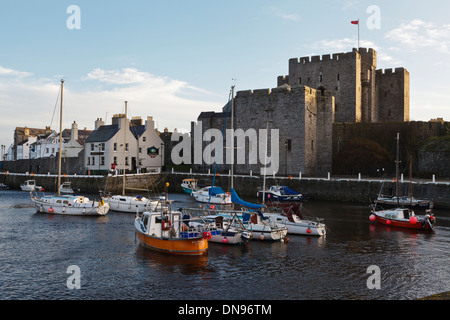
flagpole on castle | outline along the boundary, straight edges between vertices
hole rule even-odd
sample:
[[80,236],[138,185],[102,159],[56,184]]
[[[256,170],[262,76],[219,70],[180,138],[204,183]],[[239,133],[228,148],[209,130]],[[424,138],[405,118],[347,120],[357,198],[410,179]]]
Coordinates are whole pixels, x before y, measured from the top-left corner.
[[358,51],[359,53],[360,43],[360,27],[359,18],[358,20]]
[[357,49],[359,53],[360,43],[360,26],[359,19],[355,21],[351,21],[352,24],[356,24],[358,27],[358,42],[357,47],[358,45]]

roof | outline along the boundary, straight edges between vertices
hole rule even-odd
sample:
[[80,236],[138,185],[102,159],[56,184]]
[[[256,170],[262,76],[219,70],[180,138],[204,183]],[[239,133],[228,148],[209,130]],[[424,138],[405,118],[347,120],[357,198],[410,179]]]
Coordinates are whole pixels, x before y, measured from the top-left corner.
[[103,125],[93,132],[85,141],[86,143],[99,142],[105,142],[111,139],[119,130],[118,125]]
[[46,133],[46,129],[30,128],[24,127],[16,127],[15,129],[15,133],[18,135],[24,135],[25,133],[25,128],[27,128],[29,131],[29,135],[32,136],[36,136],[41,134],[45,134]]
[[131,124],[130,129],[130,130],[137,140],[143,133],[144,133],[146,129],[145,125],[133,126]]
[[219,113],[211,111],[209,112],[201,112],[198,118],[198,119],[205,118],[222,118],[230,115],[225,112],[221,112]]

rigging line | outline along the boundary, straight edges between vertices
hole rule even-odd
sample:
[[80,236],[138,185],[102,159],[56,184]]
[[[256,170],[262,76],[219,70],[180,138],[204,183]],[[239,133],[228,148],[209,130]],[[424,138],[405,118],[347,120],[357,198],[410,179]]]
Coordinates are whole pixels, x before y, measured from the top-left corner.
[[55,114],[59,100],[59,99],[61,92],[61,88],[60,86],[56,100],[55,105],[53,112],[53,114],[51,120],[50,127],[51,129],[52,125]]

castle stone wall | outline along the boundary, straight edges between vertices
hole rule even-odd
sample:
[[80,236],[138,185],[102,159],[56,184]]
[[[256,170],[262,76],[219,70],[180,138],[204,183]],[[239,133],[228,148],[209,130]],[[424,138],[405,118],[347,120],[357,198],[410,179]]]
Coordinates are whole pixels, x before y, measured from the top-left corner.
[[292,87],[304,85],[317,89],[325,89],[331,91],[335,99],[335,122],[366,123],[397,121],[410,121],[410,101],[409,72],[403,68],[397,68],[394,73],[392,69],[382,70],[376,70],[377,62],[377,52],[373,49],[359,48],[359,50],[355,49],[351,52],[319,56],[295,58],[289,60],[289,75],[277,77],[278,86],[288,84]]
[[335,122],[361,122],[361,56],[355,51],[352,52],[318,56],[289,59],[289,75],[286,79],[291,87],[305,85],[317,89],[323,88],[332,92],[332,95],[336,97],[335,114]]
[[397,68],[394,70],[390,69],[382,70],[377,70],[376,77],[379,117],[380,122],[398,121],[403,121],[407,122],[410,121],[410,76],[408,71],[403,68]]

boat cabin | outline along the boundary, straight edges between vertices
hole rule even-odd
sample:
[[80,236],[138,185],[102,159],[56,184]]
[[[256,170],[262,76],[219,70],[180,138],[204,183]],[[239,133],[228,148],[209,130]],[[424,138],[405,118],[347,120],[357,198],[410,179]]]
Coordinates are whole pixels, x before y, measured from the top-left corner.
[[389,214],[385,214],[385,218],[400,219],[409,219],[414,216],[415,216],[414,212],[412,210],[405,208],[399,208],[394,211],[389,211]]
[[188,188],[190,189],[194,189],[194,190],[198,188],[198,179],[184,179],[182,182],[182,187]]
[[168,237],[170,232],[173,237],[179,229],[181,218],[181,212],[172,212],[169,214],[161,214],[161,212],[144,212],[142,217],[142,221],[144,229],[144,233],[157,237]]

